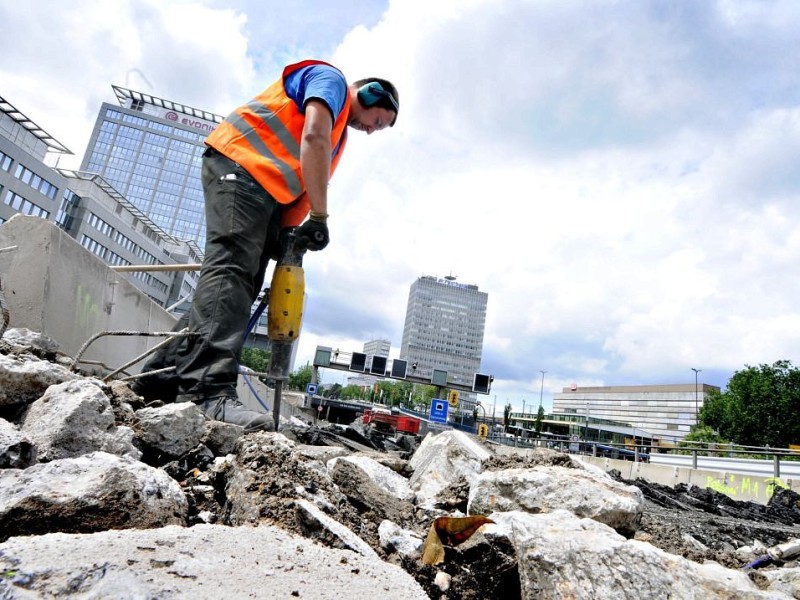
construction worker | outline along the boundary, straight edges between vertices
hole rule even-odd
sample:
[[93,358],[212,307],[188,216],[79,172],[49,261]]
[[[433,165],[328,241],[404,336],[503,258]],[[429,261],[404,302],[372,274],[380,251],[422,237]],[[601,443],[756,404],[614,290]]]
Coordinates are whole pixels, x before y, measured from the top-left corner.
[[285,67],[281,78],[248,103],[236,109],[207,137],[201,176],[204,189],[207,233],[204,259],[191,308],[177,323],[175,331],[188,327],[196,336],[182,338],[156,352],[143,368],[143,372],[174,366],[174,371],[138,378],[131,388],[147,400],[194,401],[209,418],[244,426],[247,432],[272,428],[272,420],[262,413],[246,409],[237,398],[238,361],[250,315],[250,308],[262,288],[268,260],[279,258],[281,230],[296,226],[297,240],[311,251],[321,250],[329,244],[327,187],[345,147],[348,127],[370,134],[395,125],[399,110],[398,90],[385,79],[371,78],[348,84],[340,70],[322,61],[308,60]]

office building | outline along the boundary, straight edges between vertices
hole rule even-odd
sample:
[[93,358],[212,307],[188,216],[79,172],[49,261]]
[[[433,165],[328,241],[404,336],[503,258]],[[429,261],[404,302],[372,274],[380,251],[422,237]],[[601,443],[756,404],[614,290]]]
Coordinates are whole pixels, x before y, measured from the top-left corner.
[[363,348],[363,352],[366,356],[366,362],[365,371],[371,372],[372,367],[373,357],[377,356],[388,360],[391,348],[391,343],[389,340],[381,339],[372,340],[364,344]]
[[202,249],[205,238],[204,200],[200,177],[201,157],[205,149],[204,140],[222,119],[219,115],[117,86],[112,86],[120,105],[102,103],[91,138],[81,165],[81,170],[99,174],[133,205],[149,217],[158,227],[175,238],[195,241]]
[[[179,240],[163,231],[144,214],[123,197],[101,177],[95,174],[59,169],[58,173],[65,177],[69,186],[69,198],[64,200],[56,218],[56,223],[83,246],[111,266],[139,265],[144,267],[169,265],[176,266],[187,263],[196,264],[202,261],[202,253],[193,241]],[[197,271],[159,271],[137,270],[119,274],[126,277],[160,306],[167,308],[179,305],[192,295],[196,286]]]
[[[441,278],[430,276],[421,276],[411,285],[400,353],[400,358],[408,361],[410,372],[417,376],[432,377],[434,369],[447,372],[447,382],[472,387],[475,373],[480,371],[488,294],[480,291],[477,285],[460,283],[452,276]],[[462,408],[469,411],[474,405],[476,393],[461,393]]]
[[69,192],[66,179],[44,162],[50,156],[62,154],[72,154],[72,152],[42,129],[2,97],[0,97],[0,224],[18,213],[54,221],[62,200]]
[[644,430],[656,438],[666,441],[678,441],[688,434],[697,421],[696,416],[707,394],[712,391],[719,392],[719,388],[709,385],[685,384],[591,387],[572,386],[554,394],[553,405],[553,415],[575,415],[624,424],[629,427]]
[[[0,224],[17,214],[39,217],[55,223],[87,249],[112,266],[135,265],[168,265],[202,261],[202,253],[194,242],[179,240],[168,234],[130,203],[99,175],[54,168],[47,164],[53,156],[72,153],[7,101],[0,96]],[[162,307],[168,307],[181,297],[191,293],[195,286],[196,272],[140,272],[121,273]]]

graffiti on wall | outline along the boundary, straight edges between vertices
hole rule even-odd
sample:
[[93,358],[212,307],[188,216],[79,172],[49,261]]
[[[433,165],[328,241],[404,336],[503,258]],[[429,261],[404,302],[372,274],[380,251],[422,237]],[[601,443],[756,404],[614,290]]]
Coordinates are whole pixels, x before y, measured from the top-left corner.
[[790,486],[779,478],[752,478],[748,476],[739,476],[731,474],[728,474],[722,479],[710,476],[706,476],[706,487],[734,498],[741,495],[760,497],[762,492],[766,494],[767,499],[771,498],[777,488],[789,489]]
[[97,317],[99,312],[99,308],[89,290],[78,284],[76,291],[75,314],[75,322],[81,330],[94,331],[96,328]]

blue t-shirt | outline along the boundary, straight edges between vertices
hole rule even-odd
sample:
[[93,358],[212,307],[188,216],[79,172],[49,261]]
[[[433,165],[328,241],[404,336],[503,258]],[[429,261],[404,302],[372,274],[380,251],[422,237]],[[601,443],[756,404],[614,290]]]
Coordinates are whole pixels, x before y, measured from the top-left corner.
[[315,64],[296,70],[285,79],[285,89],[287,94],[295,103],[300,111],[304,112],[306,103],[311,99],[320,99],[329,107],[334,123],[344,107],[345,102],[348,91],[346,80],[340,71],[328,65]]

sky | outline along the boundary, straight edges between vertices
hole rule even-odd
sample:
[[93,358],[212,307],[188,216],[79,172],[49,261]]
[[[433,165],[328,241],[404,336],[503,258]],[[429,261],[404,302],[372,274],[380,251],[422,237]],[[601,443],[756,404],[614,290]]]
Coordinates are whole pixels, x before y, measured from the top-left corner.
[[[102,102],[116,103],[112,83],[224,115],[276,80],[284,64],[311,57],[333,62],[352,80],[374,75],[392,80],[399,88],[401,109],[395,128],[369,136],[355,131],[329,189],[330,247],[305,258],[307,302],[297,364],[312,360],[317,344],[357,352],[371,339],[390,339],[393,358],[399,354],[409,288],[420,275],[452,276],[489,294],[481,371],[495,376],[488,405],[551,403],[553,393],[570,386],[692,383],[696,380],[723,388],[737,370],[785,359],[797,362],[800,349],[800,168],[800,2],[788,1],[512,0],[299,0],[289,3],[266,0],[75,0],[71,2],[0,0],[0,95],[75,153],[60,159],[59,167],[78,168]],[[322,380],[341,381],[340,372],[330,372]]]

